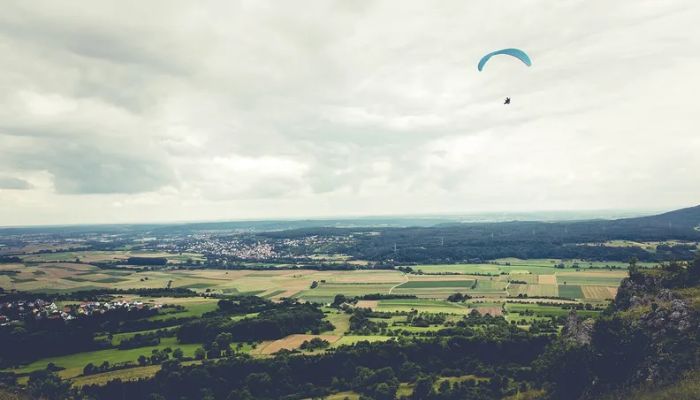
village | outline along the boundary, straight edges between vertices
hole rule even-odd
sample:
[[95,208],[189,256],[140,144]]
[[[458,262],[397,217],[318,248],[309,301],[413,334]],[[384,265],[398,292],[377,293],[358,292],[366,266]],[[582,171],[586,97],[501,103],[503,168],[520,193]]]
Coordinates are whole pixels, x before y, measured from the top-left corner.
[[81,317],[90,317],[96,315],[101,315],[109,311],[116,310],[136,311],[147,310],[157,310],[163,306],[159,304],[146,304],[142,302],[134,301],[126,301],[100,302],[96,301],[71,304],[60,306],[53,302],[46,301],[42,299],[37,299],[33,301],[20,300],[16,301],[0,303],[0,326],[7,325],[17,321],[23,321],[29,319],[40,320],[44,319],[55,320],[61,319],[65,321],[69,321]]

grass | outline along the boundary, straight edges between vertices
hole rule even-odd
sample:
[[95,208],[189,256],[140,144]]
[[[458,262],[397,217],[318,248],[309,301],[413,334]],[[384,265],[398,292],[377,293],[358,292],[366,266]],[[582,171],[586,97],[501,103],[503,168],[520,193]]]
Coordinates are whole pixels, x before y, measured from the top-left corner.
[[346,391],[344,392],[340,392],[333,394],[327,396],[322,399],[326,400],[359,400],[360,398],[360,394],[355,392],[350,391]]
[[341,346],[348,345],[353,345],[357,343],[365,341],[370,343],[374,342],[378,342],[391,340],[394,338],[390,336],[370,335],[346,335],[341,338],[330,346],[334,348]]
[[412,280],[400,285],[396,288],[406,289],[415,288],[443,288],[441,287],[468,288],[474,284],[474,280],[447,280],[443,281],[437,280],[426,281]]
[[[155,329],[139,331],[113,334],[112,339],[112,345],[117,346],[124,340],[129,339],[133,337],[137,334],[144,334],[153,333],[160,330],[172,331],[176,330],[179,326],[170,327]],[[105,339],[108,337],[105,335],[96,337],[96,339]]]
[[453,303],[442,300],[418,299],[390,299],[379,301],[377,311],[389,311],[387,312],[419,310],[419,312],[440,313],[462,314],[466,314],[470,311],[465,305],[458,303]]
[[106,372],[87,376],[79,376],[72,379],[73,385],[77,387],[81,387],[87,385],[103,385],[113,380],[118,379],[125,381],[131,381],[151,377],[161,369],[161,365],[150,365],[146,366],[132,368]]
[[[569,309],[564,309],[558,306],[547,306],[534,304],[507,303],[505,307],[507,312],[512,313],[523,313],[526,311],[530,311],[539,316],[555,316],[555,317],[568,315],[570,311]],[[577,310],[577,314],[580,316],[594,316],[598,314],[598,311],[588,310]],[[512,317],[517,320],[521,317]]]
[[348,331],[350,323],[349,322],[350,315],[333,310],[329,313],[325,315],[325,319],[332,323],[336,327],[333,331],[327,333],[334,335],[342,335]]
[[26,374],[37,370],[44,369],[48,363],[53,363],[58,366],[65,368],[57,373],[63,378],[72,378],[82,374],[82,370],[86,364],[91,363],[98,365],[107,360],[111,364],[130,361],[136,362],[140,355],[149,356],[153,349],[162,349],[169,347],[173,349],[180,348],[184,353],[184,355],[192,357],[196,348],[201,346],[198,344],[178,344],[175,338],[163,338],[159,345],[126,350],[112,349],[78,353],[64,356],[52,357],[39,360],[18,368],[9,370],[19,374]]
[[576,285],[559,285],[559,297],[565,297],[569,298],[578,299],[584,298],[584,295],[582,291],[580,286]]
[[179,303],[175,301],[171,303],[185,305],[185,311],[173,313],[170,312],[161,314],[148,318],[151,321],[167,319],[174,317],[180,318],[189,317],[198,317],[207,312],[213,311],[217,309],[217,301],[212,299],[201,300],[203,301],[193,302]]

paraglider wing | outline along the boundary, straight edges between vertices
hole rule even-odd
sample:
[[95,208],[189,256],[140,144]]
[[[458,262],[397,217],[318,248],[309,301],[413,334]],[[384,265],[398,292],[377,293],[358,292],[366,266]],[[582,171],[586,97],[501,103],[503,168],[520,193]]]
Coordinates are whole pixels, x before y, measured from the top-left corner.
[[478,64],[478,70],[481,71],[490,58],[496,55],[509,55],[518,59],[528,66],[531,66],[531,61],[528,55],[524,51],[517,49],[513,48],[509,48],[492,52],[482,57]]

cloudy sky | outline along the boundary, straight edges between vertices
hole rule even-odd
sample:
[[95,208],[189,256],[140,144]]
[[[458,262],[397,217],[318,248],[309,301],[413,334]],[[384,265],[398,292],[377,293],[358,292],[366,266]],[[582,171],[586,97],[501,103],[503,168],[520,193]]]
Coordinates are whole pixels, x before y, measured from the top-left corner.
[[[240,219],[295,217],[594,209],[667,209],[700,204],[700,115],[695,97],[700,96],[700,3],[692,0],[480,1],[320,1],[120,2],[4,1],[0,27],[0,225]],[[475,69],[481,54],[504,47],[521,47],[532,56],[531,69],[509,57],[493,58],[481,74]],[[501,104],[506,95],[514,99],[510,107]]]

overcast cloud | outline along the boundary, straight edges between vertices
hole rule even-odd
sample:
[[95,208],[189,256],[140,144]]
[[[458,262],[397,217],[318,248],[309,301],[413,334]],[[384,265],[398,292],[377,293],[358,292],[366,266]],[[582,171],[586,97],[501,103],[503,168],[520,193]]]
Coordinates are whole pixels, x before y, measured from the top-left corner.
[[[0,22],[0,225],[229,219],[356,215],[449,213],[491,211],[672,208],[700,204],[700,141],[698,105],[693,99],[700,93],[700,4],[691,0],[559,1],[254,1],[206,2],[144,1],[53,2],[5,1]],[[475,70],[482,54],[503,47],[522,47],[534,58],[531,69],[508,57],[493,58],[483,73]],[[501,104],[506,95],[514,99],[510,107]]]

